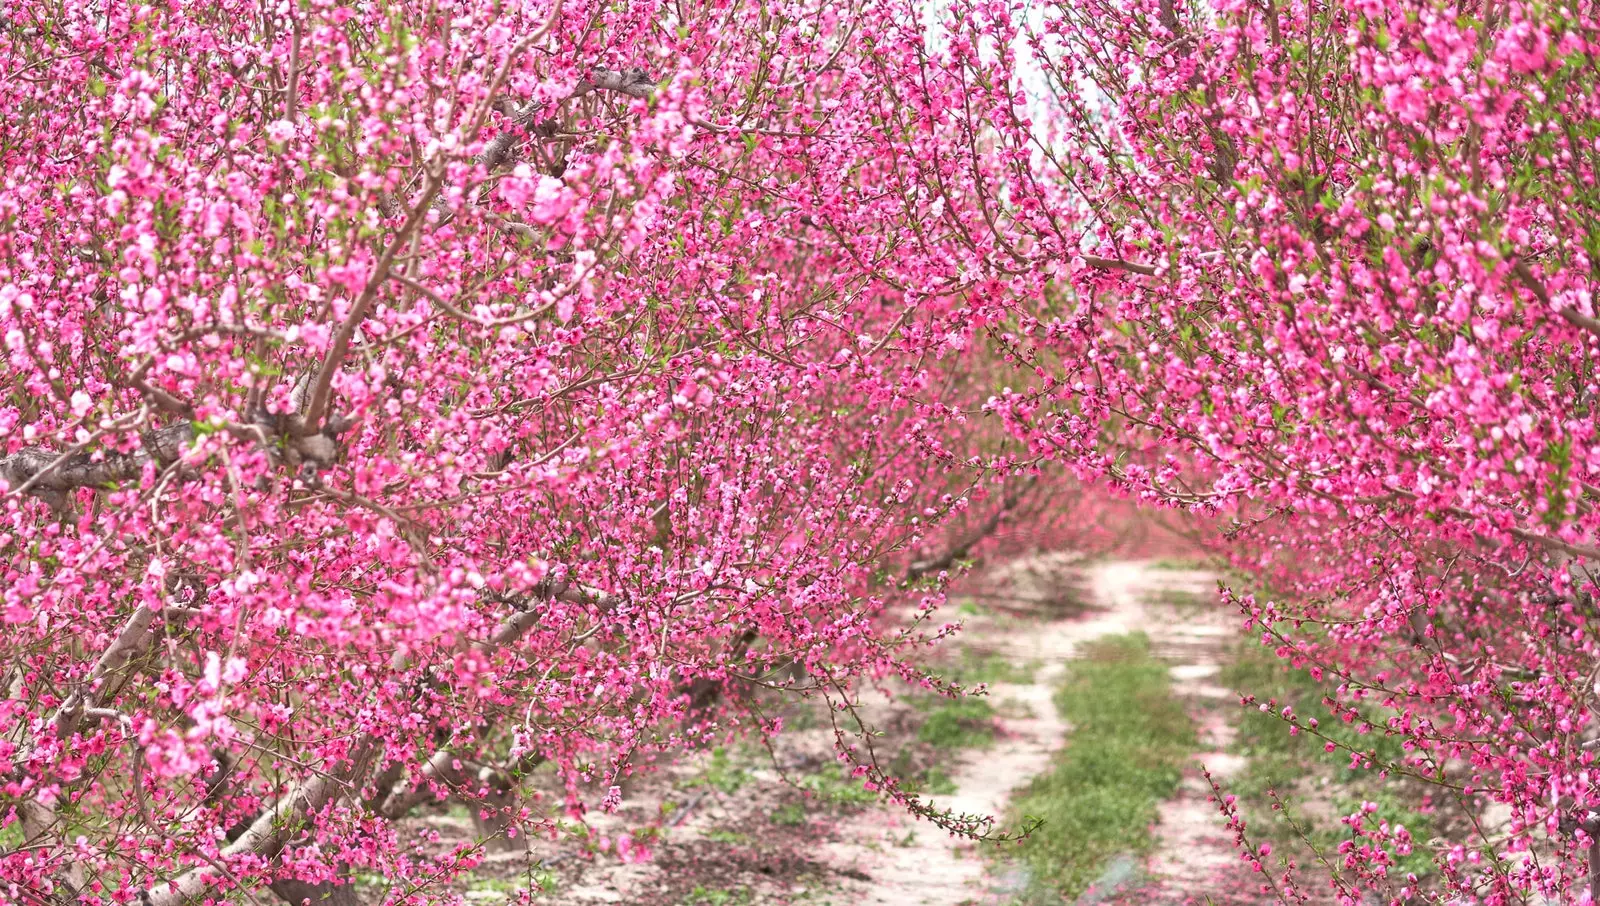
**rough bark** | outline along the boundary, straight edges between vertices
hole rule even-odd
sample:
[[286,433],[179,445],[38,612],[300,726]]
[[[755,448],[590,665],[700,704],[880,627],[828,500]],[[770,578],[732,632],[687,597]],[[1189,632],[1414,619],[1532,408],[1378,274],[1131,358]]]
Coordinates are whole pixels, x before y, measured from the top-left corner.
[[[139,448],[126,454],[101,450],[58,453],[38,447],[29,447],[0,459],[0,475],[12,493],[23,493],[47,499],[60,499],[65,493],[82,488],[108,489],[140,479],[148,465],[163,468],[179,460],[197,437],[193,423],[183,422],[140,434]],[[316,468],[336,461],[340,449],[337,438],[352,423],[342,418],[328,419],[328,425],[317,432],[304,432],[302,422],[297,418],[225,428],[229,433],[256,441],[282,462],[292,466],[308,464]]]

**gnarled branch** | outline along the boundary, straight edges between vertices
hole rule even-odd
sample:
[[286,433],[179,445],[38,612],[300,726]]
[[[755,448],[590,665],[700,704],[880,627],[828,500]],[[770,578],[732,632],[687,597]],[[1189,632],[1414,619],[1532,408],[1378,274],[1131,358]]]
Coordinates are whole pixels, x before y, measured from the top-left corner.
[[[0,477],[8,485],[10,494],[28,494],[50,500],[59,499],[62,494],[81,488],[108,489],[122,483],[138,480],[148,464],[161,469],[180,459],[197,435],[193,422],[182,422],[140,434],[141,448],[129,453],[95,451],[58,453],[38,447],[29,447],[0,459]],[[255,440],[275,455],[282,453],[290,465],[309,463],[321,467],[336,461],[340,447],[336,438],[354,423],[344,417],[334,417],[317,433],[305,433],[298,418],[259,421],[251,425],[230,425],[223,428],[232,434]]]

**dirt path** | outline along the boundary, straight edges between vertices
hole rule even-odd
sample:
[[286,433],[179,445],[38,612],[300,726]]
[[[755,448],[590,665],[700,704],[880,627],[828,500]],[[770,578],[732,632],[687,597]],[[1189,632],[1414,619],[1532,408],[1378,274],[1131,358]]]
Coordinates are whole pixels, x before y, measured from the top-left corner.
[[[732,755],[720,769],[703,758],[667,767],[630,792],[619,815],[589,817],[602,852],[591,857],[568,842],[534,840],[492,853],[464,889],[468,900],[494,906],[536,883],[551,885],[539,901],[557,906],[650,903],[654,906],[763,906],[778,903],[833,906],[1007,906],[1029,885],[1021,868],[999,869],[973,846],[891,807],[805,808],[758,757]],[[1224,776],[1240,767],[1238,757],[1227,754],[1229,692],[1216,684],[1231,626],[1210,602],[1215,581],[1206,573],[1157,568],[1149,562],[1115,561],[1084,565],[1070,554],[1029,557],[989,576],[988,587],[970,592],[982,604],[955,646],[1008,665],[1036,667],[1007,674],[1017,682],[991,682],[989,699],[998,714],[992,746],[952,750],[939,765],[955,790],[932,800],[960,812],[1005,816],[1013,790],[1049,768],[1051,756],[1069,733],[1051,698],[1086,641],[1142,630],[1172,667],[1173,688],[1201,724],[1205,765]],[[1218,876],[1238,862],[1195,763],[1177,796],[1160,806],[1155,855],[1150,859],[1114,858],[1097,889],[1133,886],[1151,902],[1176,904],[1216,893]],[[832,760],[830,732],[818,725],[785,733],[777,755],[797,774],[816,778]],[[676,814],[648,862],[628,865],[606,854],[607,840],[659,822],[664,814]],[[440,812],[416,822],[445,843],[471,836],[470,819]],[[888,727],[914,713],[907,705],[886,700],[869,703],[873,722]],[[895,738],[915,742],[916,724],[901,723]],[[1090,892],[1079,905],[1090,906],[1104,897]]]
[[[1173,664],[1173,687],[1200,720],[1204,753],[1197,760],[1224,777],[1240,768],[1241,758],[1226,752],[1232,730],[1223,707],[1232,693],[1216,684],[1230,628],[1213,606],[1180,607],[1151,600],[1171,593],[1202,600],[1215,589],[1207,573],[1155,569],[1149,562],[1113,561],[1086,567],[1090,610],[1079,616],[1003,628],[975,620],[962,641],[1000,654],[1015,663],[1039,663],[1032,683],[991,685],[992,700],[1022,702],[1029,717],[1001,717],[1002,731],[991,749],[967,753],[952,774],[958,793],[936,800],[960,811],[1004,815],[1012,791],[1049,767],[1050,756],[1069,731],[1050,700],[1068,663],[1084,643],[1103,636],[1142,631],[1151,638],[1153,651]],[[823,859],[869,876],[841,900],[879,906],[987,906],[1008,903],[1027,883],[1021,874],[992,876],[972,844],[953,839],[902,815],[871,811],[855,816],[823,850]],[[1218,874],[1238,861],[1215,810],[1205,801],[1209,791],[1197,767],[1188,772],[1178,796],[1160,806],[1156,854],[1143,871],[1131,858],[1108,867],[1107,885],[1146,878],[1165,902],[1180,902],[1209,892]],[[1014,579],[1017,600],[1044,600],[1049,590],[1041,587],[1057,569],[1026,570]]]
[[[1087,620],[1063,620],[1007,626],[975,619],[960,644],[981,648],[1015,664],[1038,664],[1031,683],[991,683],[990,700],[1008,704],[1004,711],[1024,716],[1001,717],[995,745],[987,750],[964,752],[950,774],[958,792],[934,798],[938,805],[961,812],[1003,816],[1014,788],[1047,768],[1051,753],[1058,747],[1067,729],[1050,698],[1061,680],[1065,664],[1081,641],[1116,630],[1121,615],[1096,613]],[[991,878],[974,844],[951,837],[902,813],[873,810],[854,817],[824,849],[824,861],[849,867],[868,876],[846,900],[870,906],[941,906],[1005,902],[1017,880]],[[1045,580],[1025,571],[1013,584],[1014,598],[1025,601],[1046,600]],[[1057,572],[1047,567],[1036,572],[1044,577]]]
[[[1237,870],[1241,862],[1215,805],[1207,800],[1213,793],[1201,770],[1202,766],[1221,782],[1239,774],[1246,759],[1228,751],[1236,732],[1231,720],[1236,695],[1218,683],[1228,642],[1236,631],[1216,606],[1190,607],[1156,604],[1153,609],[1165,611],[1165,619],[1155,620],[1146,628],[1154,651],[1171,664],[1172,691],[1186,702],[1197,723],[1201,748],[1174,797],[1161,804],[1155,834],[1156,846],[1147,868],[1162,902],[1173,903],[1220,901],[1218,880]],[[1208,598],[1215,593],[1214,579],[1205,573],[1165,572],[1156,588]],[[1142,588],[1150,589],[1147,570]]]

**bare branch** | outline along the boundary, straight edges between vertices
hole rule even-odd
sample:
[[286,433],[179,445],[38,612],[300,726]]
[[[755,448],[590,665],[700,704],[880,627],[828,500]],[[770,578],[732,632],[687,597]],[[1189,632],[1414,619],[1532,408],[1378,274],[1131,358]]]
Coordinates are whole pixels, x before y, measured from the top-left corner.
[[332,339],[329,350],[317,372],[304,413],[304,423],[312,433],[317,432],[323,415],[330,402],[333,378],[341,366],[357,329],[365,319],[380,289],[388,280],[395,260],[411,236],[431,210],[433,198],[442,186],[442,179],[430,174],[427,178],[422,192],[379,260],[361,293],[354,301]]
[[450,783],[458,773],[454,770],[455,756],[448,748],[440,748],[424,763],[417,782],[412,785],[396,785],[376,809],[378,814],[391,820],[396,820],[402,817],[414,807],[432,796],[430,786],[432,782]]
[[[649,98],[657,88],[656,81],[643,70],[633,69],[622,71],[596,68],[589,79],[579,84],[566,100],[578,99],[596,91],[610,91],[636,98]],[[521,137],[519,129],[508,129],[498,134],[486,144],[477,159],[489,170],[493,170],[507,161]],[[544,108],[531,104],[518,108],[510,99],[501,99],[497,108],[519,127],[532,127],[536,132],[548,136],[555,134],[556,121],[550,118],[533,126],[535,116]]]
[[[58,710],[52,721],[56,738],[64,740],[73,733],[84,716],[99,713],[101,687],[106,678],[119,671],[143,650],[150,636],[150,626],[158,611],[141,605],[134,612],[112,643],[100,657],[90,675],[75,692],[71,694]],[[114,710],[110,716],[121,717]]]
[[572,97],[577,98],[597,90],[614,92],[641,99],[650,97],[657,88],[657,81],[642,69],[632,69],[620,71],[596,67],[589,79],[579,85]]
[[1146,264],[1085,254],[1081,256],[1085,263],[1091,267],[1100,269],[1119,270],[1146,276],[1156,276],[1157,270],[1155,266]]
[[102,487],[138,479],[147,464],[163,466],[180,458],[193,436],[192,426],[186,422],[143,434],[141,449],[129,454],[79,452],[57,453],[36,447],[25,448],[0,460],[0,476],[11,489],[10,494],[38,493],[42,491],[62,492],[82,487]]
[[[59,707],[50,722],[53,734],[59,740],[66,740],[77,730],[85,717],[118,720],[131,737],[131,719],[116,710],[98,707],[106,680],[121,670],[132,660],[144,651],[151,636],[150,626],[158,611],[141,605],[136,609],[98,660],[90,673]],[[43,840],[60,819],[56,807],[47,799],[31,796],[17,805],[25,841]],[[66,880],[75,889],[81,888],[87,879],[80,866],[70,865],[66,873]]]
[[[621,596],[575,582],[546,580],[538,585],[530,596],[535,599],[552,600],[590,604],[605,612],[612,610],[623,600]],[[512,602],[521,605],[519,612],[506,620],[491,638],[479,646],[481,652],[489,652],[514,642],[537,623],[541,615],[538,611],[527,607],[525,602]]]

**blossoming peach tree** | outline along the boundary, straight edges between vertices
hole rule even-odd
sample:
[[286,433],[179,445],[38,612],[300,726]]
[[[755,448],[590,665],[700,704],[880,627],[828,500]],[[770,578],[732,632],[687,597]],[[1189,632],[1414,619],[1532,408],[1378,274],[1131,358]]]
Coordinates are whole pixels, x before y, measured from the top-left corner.
[[[1260,586],[1227,590],[1267,645],[1335,685],[1329,716],[1403,741],[1401,760],[1350,747],[1352,763],[1438,784],[1467,818],[1433,842],[1362,812],[1330,864],[1340,896],[1565,897],[1597,874],[1595,559],[1600,559],[1594,365],[1600,18],[1583,2],[1007,2],[703,4],[223,2],[14,4],[1,17],[0,321],[6,348],[3,651],[1,884],[27,902],[198,902],[244,888],[348,898],[352,869],[397,878],[396,897],[427,902],[474,851],[427,859],[405,848],[394,823],[418,802],[448,794],[495,799],[530,765],[554,765],[571,811],[615,805],[617,780],[640,762],[742,729],[777,730],[750,689],[773,685],[834,703],[842,758],[887,795],[961,833],[986,833],[981,819],[939,813],[900,790],[851,731],[852,702],[863,680],[915,673],[906,652],[933,637],[943,569],[1061,473],[1108,481],[1135,499],[1231,519],[1226,549]],[[1422,886],[1390,869],[1413,846],[1437,853],[1438,880]],[[1258,862],[1283,897],[1306,894],[1294,867]],[[507,833],[547,819],[511,797]],[[1319,734],[1312,716],[1280,711],[1289,732]],[[1242,842],[1248,821],[1221,801]]]
[[[1259,581],[1226,591],[1264,643],[1334,688],[1325,716],[1400,742],[1400,759],[1326,737],[1358,766],[1428,781],[1460,808],[1441,840],[1418,840],[1380,813],[1347,815],[1349,838],[1327,858],[1336,892],[1348,902],[1428,896],[1495,903],[1600,894],[1600,790],[1595,747],[1600,648],[1594,569],[1600,564],[1600,446],[1596,446],[1600,255],[1600,19],[1591,3],[1567,2],[1212,0],[1056,0],[1022,10],[984,2],[962,5],[934,66],[963,92],[951,116],[989,122],[989,145],[971,152],[1006,168],[976,175],[968,197],[993,199],[989,266],[1020,277],[984,333],[1032,374],[989,405],[1034,452],[1103,476],[1139,500],[1214,515],[1229,525],[1226,552]],[[1299,872],[1245,850],[1285,898],[1307,893]],[[1434,854],[1438,872],[1423,886],[1393,866],[1413,848]],[[1320,735],[1317,720],[1263,701],[1295,732]],[[1221,803],[1244,842],[1249,818]]]
[[[988,279],[985,251],[940,218],[974,176],[947,167],[936,198],[918,154],[943,140],[901,56],[922,38],[915,10],[804,0],[768,4],[313,0],[123,3],[11,3],[0,15],[0,332],[4,337],[0,619],[0,899],[30,903],[196,903],[261,892],[353,902],[352,871],[387,877],[393,902],[436,902],[481,852],[466,846],[441,858],[412,850],[395,824],[418,804],[452,794],[499,813],[504,834],[546,831],[555,817],[615,807],[622,776],[656,756],[778,726],[753,689],[821,696],[833,705],[840,757],[862,782],[956,833],[994,834],[988,819],[935,811],[882,771],[853,713],[861,683],[892,675],[924,683],[907,654],[948,631],[933,621],[946,573],[1012,511],[1061,486],[1022,445],[974,414],[1011,366],[974,336],[960,303]],[[518,776],[550,764],[567,790],[555,807],[518,798]]]

